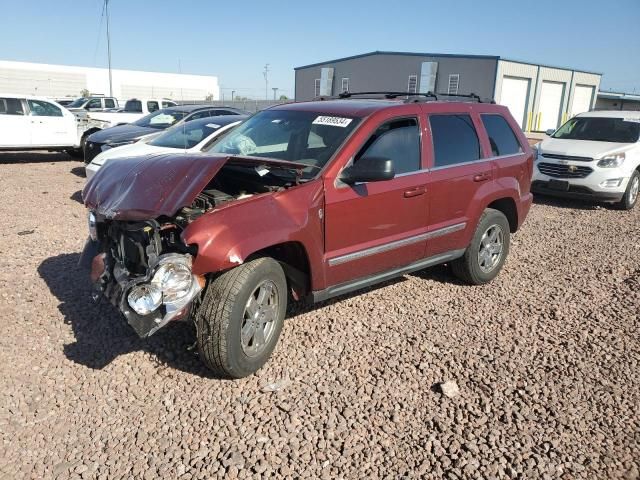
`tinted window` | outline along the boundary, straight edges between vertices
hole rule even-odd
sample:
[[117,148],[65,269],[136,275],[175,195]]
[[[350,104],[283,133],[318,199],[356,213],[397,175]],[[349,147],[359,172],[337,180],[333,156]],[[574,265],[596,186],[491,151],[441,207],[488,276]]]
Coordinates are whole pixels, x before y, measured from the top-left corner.
[[28,100],[29,107],[33,116],[40,116],[59,117],[63,116],[61,109],[50,103],[44,101],[34,100]]
[[138,126],[163,129],[173,125],[184,118],[186,114],[186,112],[169,109],[163,109],[149,114],[145,116],[133,123]]
[[129,100],[125,103],[125,107],[124,108],[125,112],[135,112],[139,113],[142,112],[142,102],[139,100],[134,100]]
[[214,113],[214,115],[237,115],[237,113],[233,111],[225,110],[215,110]]
[[13,98],[0,98],[0,114],[7,115],[24,115],[22,103],[19,99]]
[[449,115],[431,115],[429,119],[432,133],[435,160],[434,166],[438,167],[451,165],[478,160],[480,157],[480,147],[476,131],[470,116],[466,114],[453,114]]
[[492,156],[497,156],[508,155],[522,152],[522,149],[513,131],[507,122],[502,116],[498,115],[482,114],[481,118],[488,135],[492,151]]
[[189,121],[204,118],[213,116],[213,111],[209,110],[203,110],[194,113],[187,118],[186,121]]
[[105,107],[108,108],[115,108],[115,103],[113,99],[105,99]]
[[155,111],[159,110],[159,105],[157,101],[148,101],[147,104],[147,108],[150,113]]
[[91,99],[87,104],[85,108],[101,108],[101,100],[99,99]]
[[420,139],[417,119],[403,119],[389,122],[378,128],[374,134],[367,142],[355,159],[354,163],[363,156],[388,158],[392,160],[396,174],[400,174],[419,170],[421,169],[420,152]]
[[586,140],[610,142],[623,143],[633,143],[638,141],[640,134],[640,120],[636,118],[579,117],[574,117],[567,122],[552,135],[552,138],[578,140]]

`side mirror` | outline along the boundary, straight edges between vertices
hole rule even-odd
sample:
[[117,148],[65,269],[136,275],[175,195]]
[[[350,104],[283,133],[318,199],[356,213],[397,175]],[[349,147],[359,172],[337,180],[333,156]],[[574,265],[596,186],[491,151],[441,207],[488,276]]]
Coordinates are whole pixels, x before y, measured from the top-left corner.
[[555,133],[555,129],[549,129],[545,131],[546,135],[550,136],[554,134]]
[[342,170],[340,176],[340,180],[345,183],[350,185],[359,182],[370,182],[390,180],[394,178],[395,172],[392,160],[387,158],[379,157],[365,157],[360,158],[356,163]]

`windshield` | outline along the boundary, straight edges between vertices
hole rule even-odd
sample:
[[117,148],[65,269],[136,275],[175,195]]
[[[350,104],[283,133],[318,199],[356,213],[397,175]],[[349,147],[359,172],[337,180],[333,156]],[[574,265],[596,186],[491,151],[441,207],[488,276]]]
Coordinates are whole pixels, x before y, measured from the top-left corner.
[[89,99],[82,97],[75,100],[66,106],[69,108],[79,108]]
[[142,127],[164,129],[173,125],[186,116],[187,112],[179,111],[171,109],[162,109],[164,110],[159,110],[141,118],[132,124]]
[[279,110],[267,110],[256,114],[227,135],[210,149],[209,153],[217,153],[263,157],[307,164],[311,167],[302,172],[307,179],[315,176],[318,170],[324,166],[347,137],[359,123],[359,119],[326,115],[310,112]]
[[623,143],[633,143],[638,141],[640,134],[640,119],[633,119],[601,117],[575,117],[567,122],[552,135],[552,138],[560,139],[583,140]]
[[199,122],[185,122],[169,129],[150,142],[149,145],[179,149],[188,149],[194,147],[204,139],[208,137],[215,132],[222,129],[225,125],[216,124],[213,118],[208,123]]

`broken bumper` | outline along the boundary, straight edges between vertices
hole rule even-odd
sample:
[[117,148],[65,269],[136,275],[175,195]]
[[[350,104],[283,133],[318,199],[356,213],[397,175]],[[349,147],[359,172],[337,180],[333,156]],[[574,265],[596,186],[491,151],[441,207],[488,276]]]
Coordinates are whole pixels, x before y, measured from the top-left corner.
[[188,315],[193,301],[205,285],[204,277],[191,274],[191,255],[187,254],[170,253],[159,256],[154,264],[150,266],[146,275],[133,277],[117,264],[109,271],[105,263],[105,254],[101,253],[99,242],[88,239],[80,259],[80,266],[91,270],[91,277],[98,292],[108,298],[123,314],[129,324],[141,338],[148,337],[172,320],[177,320]]

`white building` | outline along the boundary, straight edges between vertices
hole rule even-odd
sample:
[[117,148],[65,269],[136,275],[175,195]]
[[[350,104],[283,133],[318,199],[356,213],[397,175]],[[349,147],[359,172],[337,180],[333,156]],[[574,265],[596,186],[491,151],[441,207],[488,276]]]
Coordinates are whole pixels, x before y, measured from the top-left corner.
[[[108,69],[8,61],[0,61],[0,92],[20,93],[45,96],[55,98],[80,96],[82,91],[86,89],[93,95],[109,95],[109,78]],[[203,100],[210,95],[212,100],[219,100],[219,85],[217,76],[210,76],[112,69],[113,96],[122,101],[135,97],[161,97],[176,100]]]

